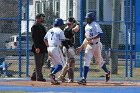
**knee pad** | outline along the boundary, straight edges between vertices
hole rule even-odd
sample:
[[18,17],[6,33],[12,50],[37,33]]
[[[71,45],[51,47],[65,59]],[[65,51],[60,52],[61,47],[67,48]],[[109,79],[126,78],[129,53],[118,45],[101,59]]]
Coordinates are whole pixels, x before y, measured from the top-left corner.
[[73,68],[75,65],[75,60],[71,60],[69,64],[69,68]]

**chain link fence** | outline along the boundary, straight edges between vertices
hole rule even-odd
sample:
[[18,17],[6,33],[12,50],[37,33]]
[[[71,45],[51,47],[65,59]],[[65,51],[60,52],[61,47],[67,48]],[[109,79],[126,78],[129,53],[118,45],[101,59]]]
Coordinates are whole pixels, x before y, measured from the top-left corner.
[[[0,44],[0,54],[1,58],[5,57],[5,61],[7,65],[7,75],[5,76],[12,77],[27,77],[31,75],[33,71],[34,67],[34,59],[33,55],[30,51],[32,43],[30,31],[31,26],[35,23],[35,15],[39,13],[44,13],[46,16],[46,21],[45,25],[47,30],[51,28],[53,23],[54,19],[59,17],[65,20],[69,17],[73,17],[80,22],[80,16],[83,16],[83,20],[85,23],[84,17],[87,12],[92,11],[96,12],[96,20],[100,25],[104,33],[101,39],[102,45],[103,43],[103,48],[102,55],[106,63],[108,68],[110,69],[112,74],[111,77],[114,79],[128,80],[133,79],[139,79],[139,68],[134,68],[135,56],[135,24],[134,20],[135,16],[135,0],[133,2],[129,2],[132,0],[83,0],[83,15],[80,15],[80,4],[79,0],[29,0],[29,5],[27,2],[28,0],[1,0],[0,3]],[[90,71],[88,75],[88,79],[104,79],[105,74],[99,65],[95,63],[94,57],[91,61]],[[80,55],[76,55],[75,78],[80,78]],[[48,62],[46,57],[44,66],[43,67],[43,73],[46,78],[48,78],[50,64]],[[80,31],[75,34],[75,43],[74,47],[77,48],[80,44]],[[27,21],[29,21],[29,29],[27,29]],[[29,19],[26,18],[29,14]],[[26,42],[23,45],[22,41]],[[28,11],[27,5],[30,9]],[[3,77],[2,73],[1,74]],[[28,32],[28,36],[27,35]],[[28,37],[28,41],[27,38]]]

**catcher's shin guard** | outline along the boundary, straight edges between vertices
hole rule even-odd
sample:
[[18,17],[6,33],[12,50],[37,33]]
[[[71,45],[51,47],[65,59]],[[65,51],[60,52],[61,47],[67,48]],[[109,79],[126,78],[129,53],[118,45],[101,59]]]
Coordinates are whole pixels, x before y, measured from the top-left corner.
[[69,82],[73,82],[74,78],[74,72],[73,68],[69,68],[68,73]]
[[61,75],[61,76],[65,77],[68,71],[68,65],[65,65],[62,70]]
[[74,80],[74,71],[75,61],[73,60],[69,63],[68,76],[69,80],[72,81]]
[[60,75],[60,76],[57,78],[63,82],[67,81],[66,80],[65,77],[68,71],[68,65],[66,63],[65,66],[64,66]]

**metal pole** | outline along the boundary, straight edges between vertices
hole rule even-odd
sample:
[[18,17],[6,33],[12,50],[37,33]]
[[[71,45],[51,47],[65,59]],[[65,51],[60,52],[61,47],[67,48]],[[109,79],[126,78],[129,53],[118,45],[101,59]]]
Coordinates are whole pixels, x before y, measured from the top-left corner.
[[[80,0],[80,44],[82,44],[83,40],[83,0]],[[82,61],[83,57],[83,50],[80,54],[80,77],[82,77],[82,73],[83,69],[82,67],[82,63],[83,59]]]
[[111,49],[111,73],[113,74],[117,74],[118,72],[118,52],[112,51],[113,50],[116,49],[118,49],[119,45],[119,34],[120,26],[120,22],[113,22],[116,21],[120,21],[120,1],[122,0],[113,0],[113,4],[112,15],[112,20],[113,20],[112,24],[112,28],[111,43],[111,48],[112,50]]
[[125,61],[126,59],[125,66],[125,77],[128,77],[128,0],[126,0],[126,4],[125,2],[126,6],[126,10],[125,8],[126,12],[125,15],[125,19],[126,23],[125,21],[126,29],[126,40],[125,51],[126,49],[125,54]]
[[18,5],[19,10],[18,21],[18,34],[19,32],[18,40],[19,38],[18,51],[19,56],[18,59],[18,67],[19,71],[18,72],[20,78],[21,76],[21,27],[22,13],[22,0],[19,0]]
[[130,0],[130,77],[133,77],[133,68],[132,55],[132,50],[133,52],[132,48],[132,44],[133,44],[132,40],[133,26],[133,9],[132,0]]
[[26,0],[26,19],[27,23],[26,32],[26,77],[28,77],[29,73],[29,0]]

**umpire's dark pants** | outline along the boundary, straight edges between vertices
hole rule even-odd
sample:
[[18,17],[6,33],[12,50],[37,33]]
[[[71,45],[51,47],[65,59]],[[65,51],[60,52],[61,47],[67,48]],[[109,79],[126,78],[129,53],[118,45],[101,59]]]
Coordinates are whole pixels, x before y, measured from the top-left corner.
[[42,80],[43,78],[42,69],[44,62],[45,53],[34,53],[35,67],[34,71],[31,78],[37,80],[35,79],[39,80]]

